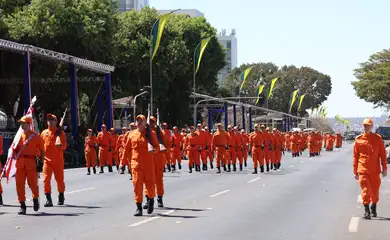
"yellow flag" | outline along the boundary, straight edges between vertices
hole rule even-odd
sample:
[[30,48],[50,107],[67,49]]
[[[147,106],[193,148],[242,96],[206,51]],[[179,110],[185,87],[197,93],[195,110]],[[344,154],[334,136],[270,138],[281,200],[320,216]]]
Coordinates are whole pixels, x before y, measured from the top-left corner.
[[305,96],[305,94],[303,95],[301,95],[300,98],[299,106],[298,107],[298,112],[300,110],[303,100]]
[[277,78],[274,78],[271,82],[271,84],[269,92],[268,98],[269,100],[272,95],[273,90],[276,82],[278,80],[278,76]]
[[170,14],[171,13],[169,13],[160,17],[155,23],[152,28],[151,41],[151,50],[152,54],[151,59],[153,60],[156,54],[159,47],[160,43],[163,33],[165,26],[169,18]]
[[265,87],[265,85],[260,85],[258,89],[257,99],[256,104],[258,104],[260,97],[259,98],[260,95],[263,91]]
[[240,92],[243,87],[246,80],[252,69],[252,67],[247,68],[243,73],[242,71],[241,78],[242,83],[240,89]]
[[295,90],[292,94],[291,102],[289,112],[291,112],[293,106],[297,97],[297,95],[299,90]]

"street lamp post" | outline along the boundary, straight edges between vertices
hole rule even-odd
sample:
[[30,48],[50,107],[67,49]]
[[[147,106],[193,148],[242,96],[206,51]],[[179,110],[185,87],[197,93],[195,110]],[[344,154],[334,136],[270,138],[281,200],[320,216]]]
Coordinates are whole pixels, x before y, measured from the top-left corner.
[[144,95],[144,94],[148,93],[148,91],[144,91],[140,93],[134,97],[133,102],[133,117],[135,123],[136,120],[136,99],[140,96]]

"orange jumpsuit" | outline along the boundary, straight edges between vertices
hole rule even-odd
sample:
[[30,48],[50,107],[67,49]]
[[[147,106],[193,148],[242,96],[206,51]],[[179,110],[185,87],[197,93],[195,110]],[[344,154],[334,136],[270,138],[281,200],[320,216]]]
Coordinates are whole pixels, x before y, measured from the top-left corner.
[[[25,184],[26,180],[32,192],[32,198],[39,198],[38,175],[36,165],[36,154],[40,155],[44,150],[44,145],[42,139],[40,135],[32,131],[27,134],[23,133],[19,142],[14,152],[22,151],[19,158],[17,159],[15,167],[16,167],[16,174],[15,176],[17,193],[19,202],[24,202],[26,199],[25,188]],[[24,148],[22,147],[26,142],[28,141]],[[29,137],[34,134],[32,138]]]
[[272,147],[271,140],[272,142],[271,134],[269,132],[265,131],[261,132],[263,133],[265,144],[264,150],[266,163],[268,166],[271,161]]
[[[130,135],[132,131],[130,130],[131,131],[127,131],[124,135],[122,133],[121,137],[123,135],[121,145],[122,143],[122,149],[123,155],[122,153],[122,158],[120,158],[120,166],[123,167],[128,166],[129,171],[131,171],[131,152],[129,152],[129,154],[125,156],[124,151],[124,149],[126,145]],[[120,138],[118,138],[118,141],[120,141]]]
[[101,168],[105,166],[105,165],[112,166],[112,160],[110,157],[110,156],[109,152],[112,151],[112,138],[111,134],[107,131],[102,131],[101,133],[100,131],[97,137],[97,142],[99,145],[99,164]]
[[258,165],[259,164],[260,164],[261,172],[264,172],[264,167],[263,169],[264,163],[264,159],[265,155],[264,154],[265,142],[264,135],[263,133],[259,131],[260,132],[256,132],[253,134],[251,134],[250,139],[249,138],[252,154],[252,158],[254,166],[254,169],[257,169]]
[[115,131],[112,135],[111,133],[112,141],[112,149],[111,153],[109,151],[109,156],[111,155],[111,158],[109,159],[112,159],[111,162],[115,162],[115,164],[118,168],[120,163],[119,160],[119,152],[117,146],[117,141],[119,137],[117,133]]
[[45,130],[41,133],[41,137],[43,140],[44,145],[45,157],[43,168],[43,172],[44,194],[51,194],[51,183],[52,175],[54,172],[54,177],[57,183],[58,193],[65,193],[64,170],[64,152],[67,148],[66,137],[64,131],[61,130],[60,138],[62,145],[60,147],[55,145],[57,127],[52,127]]
[[386,152],[382,140],[381,136],[377,134],[372,133],[370,134],[363,134],[357,137],[355,141],[354,147],[353,168],[354,174],[359,174],[359,182],[362,190],[361,192],[363,203],[363,205],[367,205],[371,203],[371,202],[375,204],[379,201],[379,191],[381,183],[380,175],[381,171],[381,166],[383,171],[387,171],[387,167]]
[[216,153],[216,162],[218,170],[220,170],[221,163],[224,164],[225,164],[226,151],[227,141],[227,134],[225,131],[221,130],[222,131],[218,130],[214,133],[212,140],[212,148],[213,152],[215,149]]
[[313,156],[313,155],[316,151],[316,136],[312,133],[311,133],[308,138],[308,148],[310,157]]
[[[155,172],[155,176],[156,182],[155,187],[156,185],[156,191],[158,196],[161,197],[164,195],[164,186],[163,177],[164,169],[166,161],[165,156],[165,152],[161,152],[160,149],[153,154]],[[151,128],[151,132],[157,136],[157,128]],[[162,137],[163,135],[160,128],[160,136]],[[146,190],[146,195],[150,197],[147,192]]]
[[276,161],[276,151],[277,141],[276,137],[274,133],[270,133],[271,142],[272,144],[272,148],[270,152],[271,168],[271,170],[274,165],[275,167]]
[[124,166],[123,162],[124,158],[124,148],[126,143],[125,140],[126,133],[119,135],[116,144],[116,151],[118,152],[119,160],[119,166],[122,167]]
[[[145,183],[145,190],[147,193],[146,195],[150,198],[155,198],[155,183],[156,185],[155,163],[153,159],[154,154],[148,152],[148,141],[145,135],[145,131],[140,132],[138,129],[132,131],[127,142],[125,146],[124,153],[125,158],[131,155],[131,163],[132,179],[134,194],[134,199],[136,203],[142,203],[143,199],[143,187]],[[155,132],[151,131],[151,141],[154,148],[158,151],[158,143],[157,138]]]
[[237,163],[236,162],[236,140],[234,136],[235,134],[231,131],[229,132],[227,132],[227,140],[228,150],[226,151],[226,155],[225,164],[230,168],[231,163],[232,165],[232,161],[233,159],[233,164]]
[[179,164],[181,164],[182,158],[182,150],[181,150],[183,146],[183,138],[182,134],[178,133],[174,133],[173,138],[173,146],[171,154],[172,164],[174,166],[176,165],[176,161]]
[[165,156],[165,163],[168,168],[169,169],[170,169],[171,163],[171,155],[172,141],[172,137],[171,133],[169,129],[164,129],[162,130],[161,131],[162,135],[161,135],[163,143],[166,148],[166,151],[164,152]]
[[187,135],[187,139],[184,147],[188,152],[188,161],[189,167],[191,170],[193,164],[200,166],[200,159],[199,154],[200,154],[199,150],[202,144],[200,137],[195,132]]
[[293,155],[293,156],[297,154],[298,154],[299,150],[299,138],[297,134],[292,134],[292,136],[290,138],[290,148]]
[[287,151],[291,151],[291,143],[290,136],[291,138],[290,134],[286,133],[288,134],[285,134],[285,145],[287,149]]
[[[236,157],[235,159],[238,159],[240,166],[243,164],[243,137],[241,133],[235,131],[234,136],[236,144],[236,149],[235,147],[236,153]],[[234,160],[233,163],[234,164],[236,164],[236,160]]]
[[201,130],[198,130],[194,132],[198,135],[200,147],[201,147],[201,151],[198,155],[202,161],[203,166],[206,166],[207,164],[207,160],[208,150],[206,150],[206,146],[208,146],[209,145],[208,140],[207,134],[205,131]]
[[[284,138],[281,134],[277,133],[275,133],[274,136],[275,142],[275,146],[276,148],[274,152],[275,160],[275,164],[279,165],[281,162],[283,147]],[[278,169],[278,166],[277,167]]]
[[336,148],[340,148],[342,145],[342,141],[343,139],[341,135],[339,134],[337,134],[336,137]]
[[242,134],[243,138],[243,159],[245,163],[245,167],[246,165],[246,164],[248,157],[249,145],[248,147],[249,141],[249,135],[247,133],[243,133],[245,134]]
[[213,135],[211,133],[207,132],[206,131],[207,137],[207,149],[206,154],[210,161],[210,165],[213,166],[212,164],[214,159],[214,156],[212,148],[212,141]]
[[88,168],[92,167],[96,167],[97,154],[96,153],[97,140],[95,136],[88,136],[85,138],[85,142],[84,149],[85,153],[86,167]]

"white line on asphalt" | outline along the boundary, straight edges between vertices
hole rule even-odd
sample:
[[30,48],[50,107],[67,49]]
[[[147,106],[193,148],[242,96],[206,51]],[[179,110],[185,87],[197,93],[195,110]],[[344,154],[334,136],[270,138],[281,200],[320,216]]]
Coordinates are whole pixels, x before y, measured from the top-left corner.
[[361,204],[363,202],[362,199],[361,195],[359,194],[357,197],[357,203]]
[[[136,223],[130,225],[127,227],[134,227],[150,222],[158,219],[162,217],[160,216],[154,216],[154,217],[146,219]],[[172,210],[162,213],[162,215],[169,215],[175,212],[175,210]]]
[[358,227],[360,218],[358,217],[352,217],[348,228],[349,230],[349,232],[355,232],[355,234],[358,230]]
[[262,178],[258,177],[256,178],[251,180],[246,183],[251,183],[256,181]]
[[212,208],[207,208],[207,210],[212,210]]
[[226,193],[230,191],[231,190],[226,190],[222,191],[218,193],[211,195],[210,194],[210,198],[212,198]]
[[66,195],[77,193],[87,191],[94,190],[97,188],[86,188],[88,189],[83,189],[69,192],[65,192]]
[[301,163],[304,163],[304,161],[301,161]]
[[291,168],[295,166],[293,165],[288,166]]

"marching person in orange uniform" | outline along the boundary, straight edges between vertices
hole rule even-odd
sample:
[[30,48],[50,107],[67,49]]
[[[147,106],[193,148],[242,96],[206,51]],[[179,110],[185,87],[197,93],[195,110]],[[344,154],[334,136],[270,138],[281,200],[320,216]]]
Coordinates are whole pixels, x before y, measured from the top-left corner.
[[291,138],[290,140],[292,133],[291,135],[288,131],[285,135],[285,143],[286,149],[289,153],[291,150]]
[[317,136],[317,156],[319,156],[322,149],[323,143],[323,138],[320,132],[318,131],[316,132]]
[[241,132],[243,139],[243,154],[244,166],[247,167],[247,163],[249,147],[249,136],[243,128],[241,131]]
[[202,128],[202,124],[198,124],[197,126],[197,130],[195,132],[198,136],[200,144],[200,149],[201,147],[200,153],[198,156],[202,162],[202,169],[203,171],[207,171],[207,160],[208,150],[207,148],[209,144],[208,141],[207,133]]
[[[233,130],[231,125],[228,125],[227,130],[227,142],[228,148],[226,154],[225,164],[224,167],[224,171],[231,172],[231,164],[236,162],[236,139],[235,139]],[[227,168],[226,170],[226,166],[227,164]]]
[[136,117],[137,125],[137,129],[132,131],[124,148],[124,154],[125,158],[131,155],[131,167],[133,179],[132,178],[134,193],[134,198],[137,208],[134,216],[142,216],[143,189],[144,183],[148,195],[146,207],[148,215],[149,214],[153,213],[154,208],[155,186],[156,181],[155,178],[156,177],[153,157],[154,153],[149,151],[148,144],[151,144],[156,151],[158,151],[159,145],[155,132],[147,128],[146,119],[144,115],[139,115]]
[[299,155],[299,141],[298,132],[296,131],[291,135],[290,140],[290,148],[292,153],[292,157],[298,157]]
[[235,126],[234,129],[234,136],[236,145],[235,149],[236,155],[236,159],[233,162],[233,171],[236,171],[236,160],[238,158],[240,171],[244,170],[243,169],[243,150],[244,152],[243,143],[243,137],[239,130],[237,126]]
[[104,166],[107,165],[110,173],[111,171],[112,173],[112,160],[110,157],[110,153],[112,150],[112,138],[111,134],[107,131],[107,127],[104,123],[101,127],[102,131],[98,133],[97,140],[97,142],[99,146],[99,153],[98,159],[99,157],[100,172],[98,173],[104,173]]
[[[0,171],[2,171],[1,155],[3,154],[3,140],[1,134],[0,137]],[[1,178],[0,180],[0,205],[3,205],[3,202],[2,197],[3,191],[1,183]]]
[[[386,153],[381,136],[372,132],[373,126],[373,122],[370,118],[363,121],[364,133],[355,138],[353,164],[353,170],[356,180],[358,180],[362,190],[361,193],[365,211],[364,218],[367,219],[371,219],[371,215],[372,213],[372,217],[377,217],[377,204],[379,200],[379,193],[381,182],[380,173],[383,177],[387,177],[387,166]],[[371,205],[371,212],[370,211],[370,203]]]
[[283,145],[284,138],[276,128],[274,128],[273,131],[274,138],[275,140],[274,158],[274,169],[276,170],[280,169],[281,166],[281,162]]
[[119,172],[120,168],[119,167],[120,163],[119,158],[119,152],[117,148],[117,143],[118,137],[119,137],[114,128],[112,128],[111,127],[110,132],[112,139],[112,150],[113,151],[109,152],[109,156],[111,160],[111,162],[114,162],[118,172]]
[[[266,171],[269,172],[270,170],[269,165],[271,161],[272,145],[272,141],[270,133],[266,129],[264,125],[261,125],[261,129],[264,137],[265,145],[264,149],[266,165]],[[269,131],[269,128],[268,129]]]
[[217,125],[217,131],[213,134],[212,143],[212,150],[216,152],[216,161],[217,173],[221,173],[221,162],[224,166],[225,172],[226,170],[226,159],[225,161],[226,155],[226,149],[228,148],[227,143],[228,145],[228,138],[227,133],[223,130],[222,125],[223,124],[219,123]]
[[[130,164],[124,155],[124,149],[127,142],[127,140],[128,132],[126,127],[122,127],[122,134],[119,135],[117,140],[116,147],[117,148],[116,151],[118,151],[119,155],[120,165],[119,163],[120,170],[119,174],[124,174],[127,165],[128,167],[129,174],[131,171]],[[128,157],[131,157],[131,154],[129,154],[130,156]]]
[[266,131],[270,134],[271,142],[270,159],[270,170],[276,170],[276,152],[277,140],[275,136],[274,132],[270,132],[270,128],[268,127],[267,126]]
[[[159,149],[155,151],[153,155],[155,172],[156,185],[156,191],[158,196],[157,201],[159,209],[160,208],[164,207],[163,203],[164,187],[163,176],[166,161],[165,158],[165,154],[162,150],[161,148],[163,147],[167,148],[163,144],[162,134],[161,130],[156,124],[157,122],[155,117],[151,116],[149,119],[150,126],[150,130],[156,134],[157,139],[159,143]],[[148,195],[148,191],[146,190],[145,192],[147,197]]]
[[[57,117],[52,114],[47,114],[47,122],[48,128],[41,133],[41,137],[43,141],[44,145],[45,156],[43,168],[43,175],[44,191],[47,200],[44,207],[52,207],[53,205],[51,195],[51,183],[52,175],[54,172],[54,177],[56,181],[59,194],[58,199],[58,205],[63,205],[65,200],[64,195],[65,190],[64,173],[64,152],[67,148],[66,136],[64,131],[57,127]],[[60,139],[60,143],[56,142],[56,138],[58,135]]]
[[259,124],[255,124],[254,129],[255,131],[250,136],[249,140],[252,153],[252,158],[254,166],[254,172],[251,174],[257,174],[258,172],[257,168],[259,164],[260,166],[260,170],[262,174],[264,171],[264,160],[265,154],[264,156],[265,141],[263,133],[260,130]]
[[184,147],[188,152],[188,157],[189,173],[192,173],[192,166],[195,165],[195,171],[200,172],[200,159],[199,154],[200,156],[201,148],[202,144],[201,139],[195,130],[195,129],[192,125],[190,128],[190,132],[187,136],[187,139],[185,143]]
[[[131,154],[127,155],[129,156],[123,158],[123,163],[121,159],[121,164],[123,171],[123,175],[124,173],[125,167],[127,164],[128,168],[128,172],[130,175],[130,180],[132,180],[131,164]],[[129,136],[131,133],[133,131],[137,129],[136,125],[137,124],[133,122],[129,124],[129,131],[126,132],[122,143],[123,143],[123,146],[125,146]],[[120,173],[121,175],[121,172]]]
[[[186,129],[182,128],[184,129],[181,129],[181,134],[183,137],[183,145],[184,145],[186,141],[187,133]],[[182,155],[182,159],[188,160],[187,159],[187,152],[183,146]]]
[[182,158],[183,141],[183,137],[181,133],[179,131],[177,126],[174,126],[173,129],[173,139],[171,156],[172,162],[172,169],[175,170],[176,168],[176,161],[178,165],[178,169],[181,170],[182,168],[181,164]]
[[171,170],[171,156],[172,140],[172,136],[171,132],[168,127],[168,125],[167,123],[163,123],[162,125],[162,129],[161,134],[162,132],[162,138],[163,144],[166,148],[166,151],[164,152],[165,156],[165,163],[169,173]]
[[333,151],[334,141],[334,139],[331,133],[328,133],[326,137],[326,147],[327,151]]
[[313,157],[315,156],[316,148],[316,137],[313,131],[311,131],[308,137],[308,143],[309,157]]
[[[214,156],[213,151],[211,145],[212,147],[212,137],[213,137],[212,133],[211,133],[209,128],[206,125],[205,130],[207,138],[206,159],[206,164],[207,162],[207,157],[209,158],[210,162],[210,168],[212,169],[215,167],[213,166]],[[206,165],[206,169],[207,171],[207,167]]]
[[44,145],[41,136],[37,133],[30,130],[30,126],[33,122],[31,117],[25,116],[18,121],[21,125],[23,132],[20,140],[18,144],[15,149],[16,156],[18,156],[18,159],[16,159],[16,175],[15,175],[17,195],[18,195],[18,200],[20,204],[20,208],[19,215],[25,215],[27,207],[25,203],[26,199],[25,187],[26,179],[32,193],[33,203],[33,207],[34,211],[38,211],[40,207],[39,200],[39,190],[38,181],[37,162],[36,157],[40,154],[40,164],[42,164],[45,158]]
[[96,165],[97,155],[96,151],[97,147],[97,140],[95,136],[93,136],[93,132],[92,129],[88,129],[87,132],[87,137],[85,138],[85,142],[84,146],[85,156],[87,171],[87,175],[90,175],[91,173],[90,168],[92,167],[94,175],[95,173],[96,175]]
[[335,147],[337,148],[341,148],[342,147],[342,143],[343,139],[340,133],[337,133],[336,136],[336,142]]

